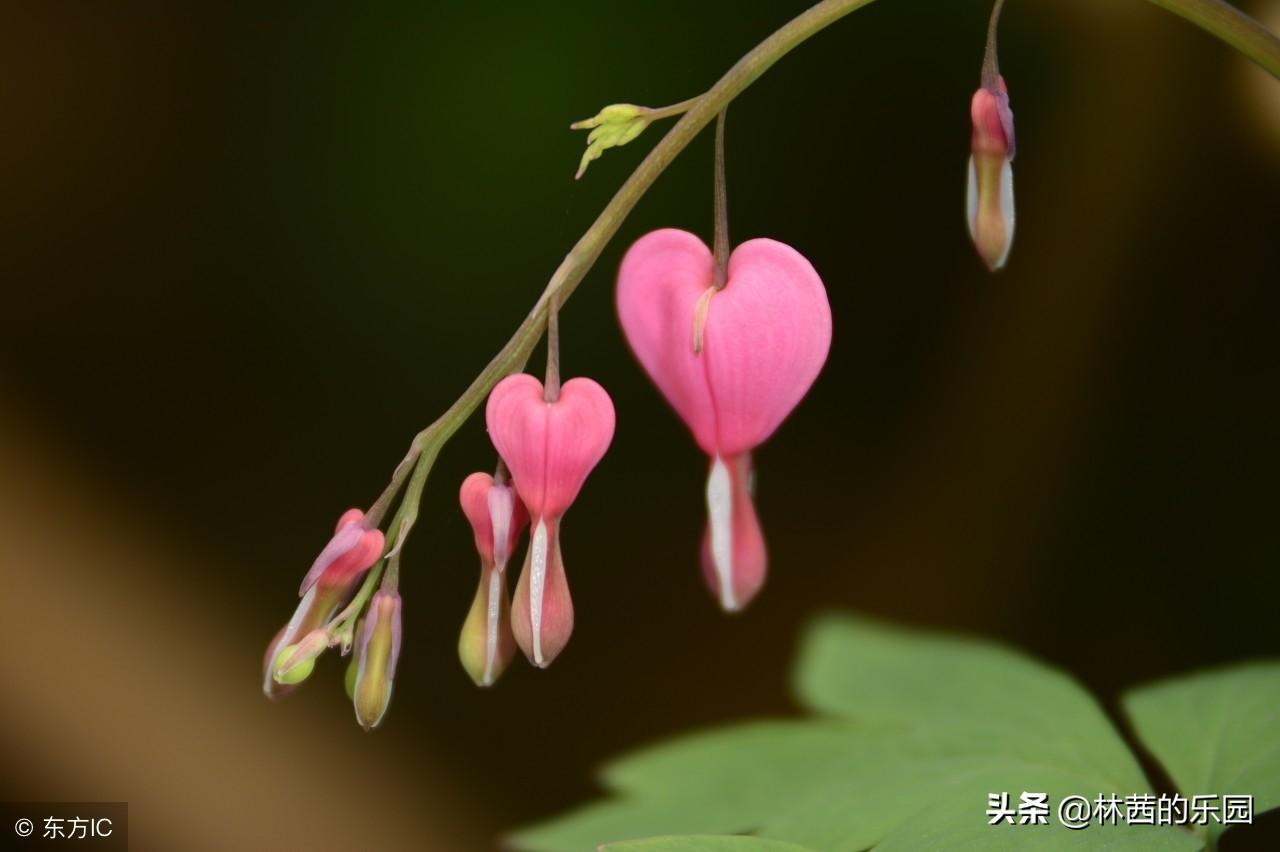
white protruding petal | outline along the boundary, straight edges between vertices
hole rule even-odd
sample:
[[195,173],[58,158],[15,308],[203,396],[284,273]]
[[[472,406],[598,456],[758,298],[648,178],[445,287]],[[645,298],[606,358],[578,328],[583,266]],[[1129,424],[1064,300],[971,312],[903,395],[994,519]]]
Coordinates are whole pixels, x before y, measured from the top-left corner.
[[966,197],[967,222],[971,239],[977,242],[977,218],[979,205],[978,182],[974,158],[970,155],[968,163],[968,177]]
[[504,570],[510,556],[508,548],[510,536],[510,527],[514,512],[514,497],[512,488],[496,484],[489,490],[487,498],[493,536],[493,549],[495,566],[500,571]]
[[1012,167],[1010,160],[1006,158],[1003,164],[1000,181],[1000,196],[1001,212],[1005,227],[1005,239],[1003,251],[996,264],[997,268],[1003,267],[1009,255],[1013,241],[1016,215],[1014,197]]
[[719,581],[721,605],[727,612],[737,609],[732,580],[732,483],[729,471],[723,460],[717,455],[714,460],[708,479],[706,493],[710,531],[712,560]]
[[548,536],[544,520],[539,519],[531,541],[530,614],[533,637],[534,661],[536,665],[543,666],[543,659],[541,644],[541,632],[542,610],[548,555]]
[[495,570],[490,573],[487,608],[486,631],[486,657],[483,681],[486,686],[493,684],[493,671],[496,655],[500,610],[500,586],[501,574]]

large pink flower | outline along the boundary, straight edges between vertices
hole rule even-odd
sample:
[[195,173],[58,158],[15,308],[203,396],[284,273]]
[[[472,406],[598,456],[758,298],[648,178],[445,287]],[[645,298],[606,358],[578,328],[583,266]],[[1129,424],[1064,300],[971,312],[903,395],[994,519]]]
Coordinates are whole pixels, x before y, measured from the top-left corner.
[[509,376],[496,386],[487,402],[486,418],[491,440],[510,471],[518,493],[532,519],[531,542],[513,602],[512,627],[518,644],[533,664],[545,668],[567,644],[573,625],[573,611],[560,548],[560,521],[611,442],[616,420],[611,400],[602,387],[591,379],[577,378],[564,383],[556,402],[545,401],[543,383],[528,374]]
[[729,258],[727,284],[718,291],[714,286],[714,259],[708,247],[695,235],[673,228],[650,233],[635,243],[624,257],[618,279],[617,308],[626,337],[644,368],[692,432],[697,444],[712,458],[707,490],[709,521],[703,560],[710,587],[726,610],[741,609],[763,584],[766,560],[764,543],[751,499],[751,450],[768,439],[811,387],[826,360],[831,340],[831,315],[825,289],[813,266],[792,247],[766,238],[740,244]]

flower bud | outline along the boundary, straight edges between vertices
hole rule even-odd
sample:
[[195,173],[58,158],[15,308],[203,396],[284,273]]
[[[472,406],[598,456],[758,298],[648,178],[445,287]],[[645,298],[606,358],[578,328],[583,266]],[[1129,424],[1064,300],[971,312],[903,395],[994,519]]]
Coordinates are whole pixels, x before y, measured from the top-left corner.
[[645,130],[650,122],[649,116],[651,111],[647,108],[630,104],[614,104],[604,108],[596,116],[573,123],[571,129],[579,130],[590,129],[587,148],[582,157],[575,178],[580,178],[591,162],[599,158],[605,150],[625,144],[633,140]]
[[315,561],[302,582],[299,592],[300,596],[323,578],[332,583],[344,582],[353,577],[362,576],[382,555],[385,543],[383,533],[377,529],[366,529],[363,524],[364,514],[360,509],[350,509],[339,519],[334,535]]
[[514,657],[515,644],[511,629],[510,606],[506,593],[505,568],[529,517],[512,486],[499,483],[486,473],[474,473],[464,481],[460,490],[460,504],[472,527],[481,563],[480,582],[470,610],[459,636],[459,656],[464,668],[478,686],[491,686]]
[[309,632],[300,642],[284,647],[277,657],[275,666],[274,679],[279,683],[291,685],[299,683],[309,677],[314,668],[316,659],[329,647],[330,636],[323,628]]
[[360,509],[351,509],[342,515],[337,524],[334,535],[315,561],[304,579],[300,591],[302,598],[291,619],[276,635],[268,645],[263,664],[263,692],[269,698],[281,697],[291,691],[297,683],[276,680],[275,667],[284,648],[298,643],[302,637],[325,626],[334,615],[351,597],[364,574],[381,556],[384,543],[380,530],[367,530],[363,528],[364,514]]
[[401,645],[401,599],[398,593],[379,590],[372,598],[359,639],[355,660],[357,667],[353,690],[353,701],[357,719],[366,732],[380,725],[390,703],[395,672]]
[[991,271],[997,271],[1005,265],[1012,243],[1015,224],[1015,211],[1011,162],[1015,154],[1014,123],[1004,78],[997,75],[995,85],[980,87],[971,100],[971,115],[973,130],[968,174],[967,211],[969,232],[980,256]]

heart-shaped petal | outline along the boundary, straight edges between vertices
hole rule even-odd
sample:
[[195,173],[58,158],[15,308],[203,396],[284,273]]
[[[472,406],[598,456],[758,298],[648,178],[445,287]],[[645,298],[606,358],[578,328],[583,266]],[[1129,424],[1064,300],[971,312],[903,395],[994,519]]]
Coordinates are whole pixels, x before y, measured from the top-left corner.
[[611,442],[615,426],[615,412],[607,392],[595,381],[585,378],[575,378],[563,384],[558,401],[545,402],[542,383],[532,375],[518,374],[506,378],[495,387],[488,400],[486,418],[491,440],[510,470],[518,493],[532,517],[559,518],[573,502],[586,478],[603,456]]
[[[813,266],[793,248],[773,240],[757,239],[741,244],[730,256],[726,287],[712,292],[714,267],[711,252],[695,235],[667,228],[645,236],[629,249],[618,275],[617,306],[624,332],[638,359],[708,455],[736,456],[764,442],[806,394],[825,362],[831,341],[831,315],[825,289]],[[699,302],[708,297],[704,316],[699,317]]]

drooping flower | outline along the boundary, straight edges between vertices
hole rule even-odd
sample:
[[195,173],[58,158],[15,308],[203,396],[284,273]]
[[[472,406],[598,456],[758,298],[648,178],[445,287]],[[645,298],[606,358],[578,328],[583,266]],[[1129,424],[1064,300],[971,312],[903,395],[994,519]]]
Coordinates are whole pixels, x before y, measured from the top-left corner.
[[971,99],[972,140],[968,171],[967,210],[969,232],[981,258],[991,271],[998,271],[1006,263],[1012,244],[1016,218],[1011,164],[1016,151],[1013,118],[1006,85],[1003,76],[995,75],[993,81],[980,87]]
[[337,524],[334,535],[316,559],[303,581],[299,593],[302,599],[289,622],[276,635],[268,646],[264,659],[263,692],[270,698],[280,697],[288,692],[309,673],[309,669],[295,668],[289,683],[276,680],[277,667],[283,662],[284,651],[327,624],[341,606],[347,602],[364,574],[382,555],[385,540],[380,530],[364,528],[364,512],[352,508],[342,515]]
[[466,670],[478,686],[490,686],[505,669],[514,655],[515,645],[511,627],[510,604],[506,594],[506,567],[529,517],[513,487],[496,481],[488,473],[473,473],[464,480],[460,490],[460,501],[463,511],[471,525],[481,562],[481,576],[475,597],[459,638],[459,656]]
[[751,451],[770,436],[806,394],[825,362],[831,341],[831,315],[825,289],[813,266],[793,248],[769,239],[754,239],[738,246],[728,260],[726,285],[717,290],[714,281],[715,264],[712,253],[697,236],[681,230],[665,229],[646,234],[628,250],[618,277],[617,306],[623,330],[637,358],[711,460],[706,493],[708,524],[703,547],[703,569],[711,590],[726,611],[742,609],[764,583],[767,554],[752,500]]
[[533,533],[513,602],[512,627],[518,645],[534,665],[544,668],[558,655],[567,642],[573,626],[573,610],[561,552],[560,523],[589,474],[603,456],[611,442],[615,425],[614,407],[606,391],[592,379],[576,378],[564,383],[555,401],[546,401],[542,382],[528,374],[509,376],[497,385],[489,397],[486,413],[487,427],[495,447],[511,472],[515,487],[530,516]]
[[357,720],[367,732],[380,724],[390,703],[402,636],[402,603],[398,592],[379,590],[373,596],[363,622],[354,661],[355,675],[351,690]]

